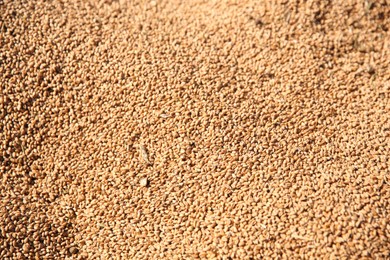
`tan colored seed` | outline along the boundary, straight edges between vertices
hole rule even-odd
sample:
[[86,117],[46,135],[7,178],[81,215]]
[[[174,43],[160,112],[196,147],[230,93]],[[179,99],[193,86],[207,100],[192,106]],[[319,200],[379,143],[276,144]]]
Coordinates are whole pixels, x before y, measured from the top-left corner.
[[24,253],[28,253],[30,249],[30,245],[27,243],[26,242],[23,246],[23,251]]

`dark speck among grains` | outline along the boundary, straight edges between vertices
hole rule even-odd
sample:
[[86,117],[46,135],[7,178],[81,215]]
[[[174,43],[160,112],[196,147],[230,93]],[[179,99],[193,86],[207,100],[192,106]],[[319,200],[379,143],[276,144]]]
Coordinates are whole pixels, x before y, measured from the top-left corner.
[[325,259],[362,258],[385,259],[389,257],[390,211],[390,72],[389,4],[382,0],[309,1],[220,1],[136,0],[0,1],[0,259],[278,259]]

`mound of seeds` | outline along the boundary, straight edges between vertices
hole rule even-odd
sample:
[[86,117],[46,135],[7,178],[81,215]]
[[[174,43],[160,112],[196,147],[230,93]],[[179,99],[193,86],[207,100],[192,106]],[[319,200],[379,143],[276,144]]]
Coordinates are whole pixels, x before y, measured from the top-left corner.
[[325,259],[385,258],[390,256],[390,5],[386,0],[231,1],[175,0],[153,1],[99,0],[41,1],[1,0],[0,5],[0,259],[96,259],[100,258],[143,259],[231,259],[292,258]]

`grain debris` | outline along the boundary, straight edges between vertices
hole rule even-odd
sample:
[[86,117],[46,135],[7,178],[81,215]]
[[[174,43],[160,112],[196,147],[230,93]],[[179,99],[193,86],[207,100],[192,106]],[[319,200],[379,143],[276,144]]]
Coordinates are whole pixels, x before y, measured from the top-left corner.
[[147,178],[142,178],[140,181],[140,185],[143,187],[147,187],[149,184],[149,182]]
[[145,163],[150,165],[151,163],[149,159],[148,153],[144,145],[139,145],[139,151],[142,159]]

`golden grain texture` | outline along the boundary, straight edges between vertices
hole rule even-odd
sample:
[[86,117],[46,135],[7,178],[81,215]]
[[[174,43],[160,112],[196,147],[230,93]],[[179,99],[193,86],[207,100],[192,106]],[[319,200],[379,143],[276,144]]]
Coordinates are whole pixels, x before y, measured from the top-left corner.
[[199,259],[275,259],[383,259],[390,256],[390,120],[390,4],[387,0],[303,1],[125,1],[95,0],[41,1],[0,0],[0,259]]

